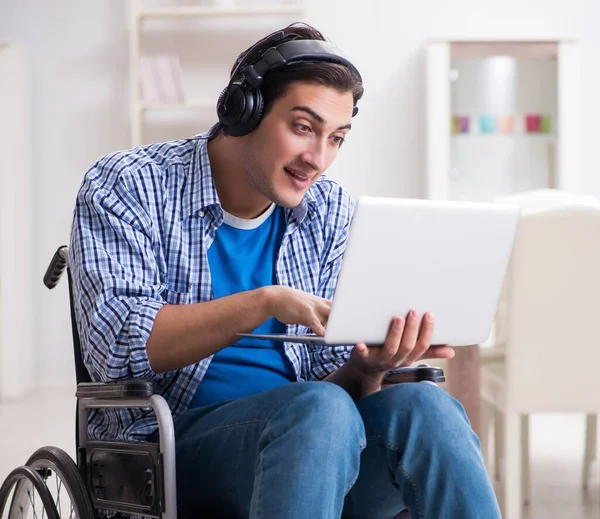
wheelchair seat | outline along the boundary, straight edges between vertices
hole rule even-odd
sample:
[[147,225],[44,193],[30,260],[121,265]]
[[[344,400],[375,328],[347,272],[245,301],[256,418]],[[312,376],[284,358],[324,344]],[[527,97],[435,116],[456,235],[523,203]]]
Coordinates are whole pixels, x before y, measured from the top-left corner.
[[[57,447],[43,447],[34,452],[24,465],[14,469],[0,487],[0,517],[14,519],[29,516],[37,518],[46,514],[49,519],[61,519],[68,513],[68,518],[91,519],[108,512],[113,517],[141,516],[168,519],[177,519],[177,506],[175,453],[175,439],[172,415],[166,401],[161,395],[155,394],[152,382],[138,379],[107,383],[93,382],[82,360],[80,339],[76,325],[71,274],[68,265],[68,248],[62,245],[55,253],[44,276],[44,284],[50,289],[56,287],[66,269],[68,279],[73,345],[77,384],[76,429],[75,433],[76,462],[67,454]],[[89,409],[118,407],[154,410],[158,421],[159,443],[140,443],[88,440],[87,423]],[[403,368],[390,372],[386,382],[391,384],[422,381],[436,384],[445,380],[441,368],[423,365],[418,367]],[[43,507],[41,513],[36,511],[35,493],[39,495],[38,504]],[[401,513],[395,519],[411,519],[407,511]]]

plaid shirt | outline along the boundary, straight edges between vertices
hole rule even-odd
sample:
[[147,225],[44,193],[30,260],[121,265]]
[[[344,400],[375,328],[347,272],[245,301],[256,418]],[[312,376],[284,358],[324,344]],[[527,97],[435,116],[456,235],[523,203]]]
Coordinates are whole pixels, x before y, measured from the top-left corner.
[[[77,197],[70,243],[70,267],[73,277],[76,320],[81,340],[83,360],[93,380],[106,382],[137,378],[153,381],[157,392],[166,399],[175,418],[185,412],[210,363],[211,357],[174,371],[159,373],[152,371],[145,348],[156,315],[164,304],[189,304],[213,299],[207,252],[224,217],[213,180],[207,150],[207,133],[191,139],[150,145],[107,155],[95,163],[86,174]],[[322,176],[309,190],[298,207],[286,210],[286,229],[276,263],[277,282],[329,299],[333,297],[354,209],[354,201],[340,186]],[[158,427],[152,411],[132,409],[101,409],[90,412],[89,431],[91,438],[142,441]],[[347,360],[351,347],[331,347],[286,343],[283,350],[293,366],[298,381],[323,379]],[[288,333],[306,333],[305,327],[288,326]]]

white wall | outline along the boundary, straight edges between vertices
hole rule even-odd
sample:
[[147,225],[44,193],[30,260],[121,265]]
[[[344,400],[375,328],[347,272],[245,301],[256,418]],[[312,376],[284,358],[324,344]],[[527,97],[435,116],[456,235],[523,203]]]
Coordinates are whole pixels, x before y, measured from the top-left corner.
[[33,279],[35,312],[31,319],[37,351],[38,380],[45,385],[73,385],[74,373],[66,281],[50,292],[43,286],[42,279],[47,265],[58,245],[67,243],[75,195],[83,174],[94,159],[108,151],[126,146],[128,137],[127,64],[127,28],[123,1],[29,0],[0,0],[0,37],[20,41],[29,48],[32,116],[30,132],[33,141],[32,174],[32,212],[34,235]]
[[[537,36],[541,39],[573,36],[582,42],[583,84],[583,188],[600,196],[599,157],[596,152],[596,121],[600,121],[600,72],[597,66],[600,56],[600,38],[595,21],[600,19],[600,3],[595,0],[451,0],[392,1],[388,0],[309,0],[309,21],[321,29],[353,58],[364,76],[366,93],[348,143],[331,172],[355,194],[422,196],[424,184],[424,44],[428,37],[502,37]],[[34,278],[37,306],[32,322],[37,335],[39,379],[44,385],[71,384],[73,372],[66,284],[51,293],[40,284],[46,265],[57,246],[68,239],[74,197],[82,175],[91,162],[103,153],[128,146],[127,45],[126,0],[0,0],[0,38],[14,37],[29,46],[32,61],[33,165]],[[226,53],[234,55],[236,50],[227,46]],[[244,32],[239,44],[250,37]]]

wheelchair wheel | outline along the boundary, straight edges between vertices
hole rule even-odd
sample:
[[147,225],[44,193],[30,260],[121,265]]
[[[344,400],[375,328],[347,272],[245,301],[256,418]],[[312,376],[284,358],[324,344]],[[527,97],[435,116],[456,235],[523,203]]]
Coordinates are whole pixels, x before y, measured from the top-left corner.
[[80,475],[77,465],[67,453],[57,447],[42,447],[32,454],[26,464],[37,472],[42,478],[52,497],[61,518],[93,519],[95,515],[94,510],[85,485]]
[[[30,467],[22,466],[13,470],[6,479],[0,488],[0,519],[18,519],[31,518],[36,519],[46,516],[50,519],[61,519],[52,496],[39,473]],[[38,497],[36,503],[36,493]]]

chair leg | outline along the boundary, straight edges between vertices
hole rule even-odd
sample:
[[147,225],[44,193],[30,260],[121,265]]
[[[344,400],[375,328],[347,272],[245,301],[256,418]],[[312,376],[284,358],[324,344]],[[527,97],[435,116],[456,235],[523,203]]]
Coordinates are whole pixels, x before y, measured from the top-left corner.
[[514,413],[505,413],[504,418],[504,499],[503,519],[521,519],[522,511],[522,487],[521,480],[522,476],[521,465],[522,460],[521,449],[522,428],[521,415]]
[[525,414],[521,416],[521,460],[522,482],[522,497],[524,505],[527,505],[530,501],[530,452],[529,427],[530,423],[529,416]]
[[591,456],[593,460],[597,460],[597,438],[598,438],[597,434],[598,414],[592,414],[590,420],[593,423],[591,432],[590,430],[590,435],[592,438],[592,443]]
[[494,477],[497,481],[501,481],[501,464],[504,457],[504,422],[503,424],[504,417],[503,413],[497,410],[494,410]]
[[482,399],[480,401],[480,423],[479,432],[481,447],[482,457],[489,474],[491,474],[489,443],[490,438],[489,435],[489,430],[493,420],[494,410],[492,406],[487,402]]
[[597,455],[597,415],[593,414],[588,414],[586,417],[586,422],[585,443],[584,456],[582,480],[583,488],[586,489],[588,488],[591,467],[593,461]]

